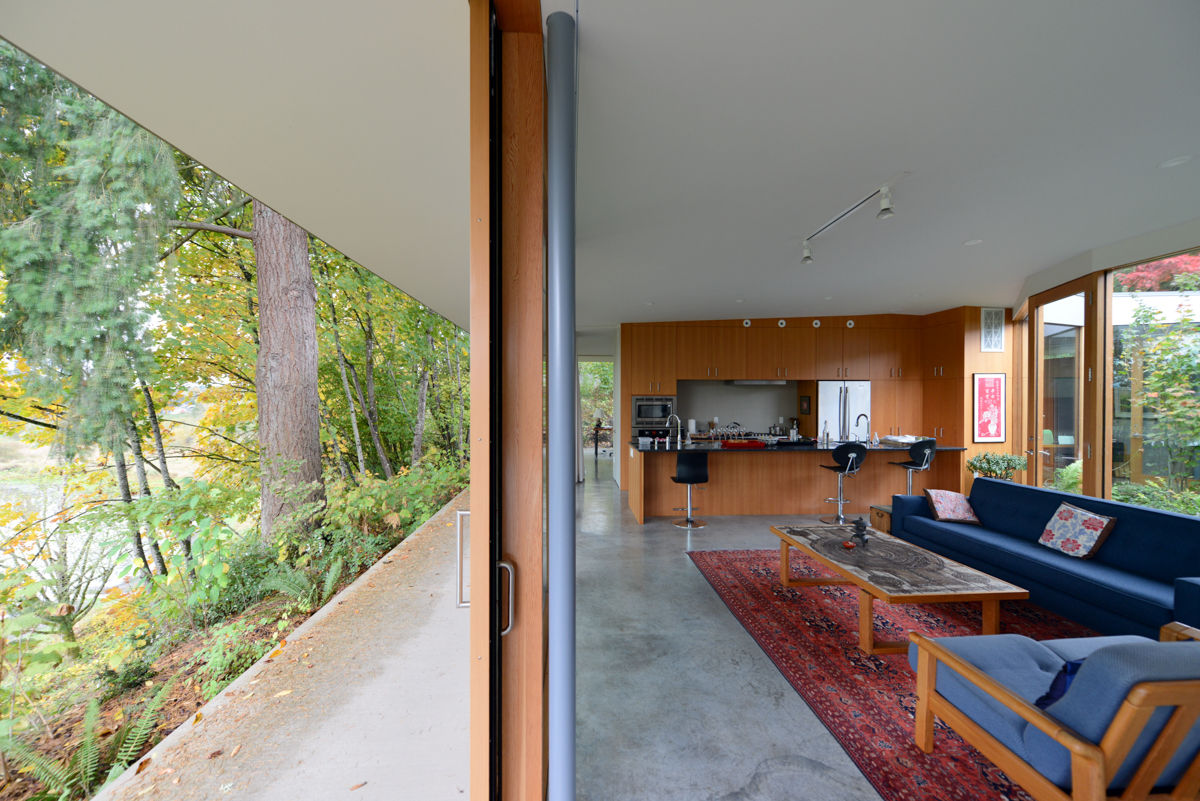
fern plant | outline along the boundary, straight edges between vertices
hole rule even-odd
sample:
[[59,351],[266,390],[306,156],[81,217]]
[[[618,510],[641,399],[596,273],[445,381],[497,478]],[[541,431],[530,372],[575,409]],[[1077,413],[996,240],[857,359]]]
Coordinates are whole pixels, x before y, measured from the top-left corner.
[[331,598],[343,571],[344,564],[342,558],[338,557],[330,565],[323,582],[318,583],[317,577],[302,569],[283,565],[277,572],[266,579],[263,584],[266,589],[279,592],[292,598],[300,609],[307,612],[322,606]]
[[43,792],[31,797],[31,801],[72,801],[89,798],[103,786],[119,776],[140,753],[157,725],[159,714],[173,684],[173,680],[166,683],[145,706],[138,717],[127,720],[107,741],[102,743],[98,732],[99,702],[93,698],[87,706],[82,724],[82,742],[67,761],[57,760],[40,753],[21,740],[7,738],[0,747],[17,765],[28,770],[44,787]]

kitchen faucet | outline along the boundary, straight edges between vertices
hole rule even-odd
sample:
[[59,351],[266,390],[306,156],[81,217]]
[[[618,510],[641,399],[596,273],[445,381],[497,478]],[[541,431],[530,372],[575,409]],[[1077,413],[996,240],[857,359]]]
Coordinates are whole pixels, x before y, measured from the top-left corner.
[[868,414],[864,413],[860,413],[855,420],[855,424],[856,428],[862,418],[867,418],[867,428],[868,434],[864,438],[864,440],[870,440],[869,432],[870,430],[870,419]]
[[[673,417],[677,423],[677,434],[676,439],[677,448],[682,448],[682,422],[680,417],[675,413],[671,413],[666,420],[666,424],[669,430],[670,421]],[[670,445],[669,440],[669,433],[668,436],[668,442],[667,444],[668,450]]]

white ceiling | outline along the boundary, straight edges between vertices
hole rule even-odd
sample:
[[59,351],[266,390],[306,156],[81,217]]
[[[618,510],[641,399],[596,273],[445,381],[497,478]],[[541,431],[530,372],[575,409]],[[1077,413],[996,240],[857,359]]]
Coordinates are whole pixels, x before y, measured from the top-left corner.
[[66,0],[0,0],[0,34],[359,262],[459,324],[466,326],[468,314],[468,94],[467,3],[418,0],[363,2],[209,0],[202,4],[133,0],[79,3]]
[[[646,3],[640,0],[579,0],[578,323],[595,327],[619,321],[893,312],[923,313],[963,304],[1014,305],[1027,276],[1096,247],[1200,217],[1200,2],[1178,1],[933,0],[762,0],[751,2]],[[873,202],[813,241],[814,264],[800,265],[801,239],[893,176],[910,171],[893,192],[896,217],[878,222]],[[1159,162],[1184,154],[1197,157],[1176,169],[1158,169]],[[561,0],[543,0],[543,11],[574,10]]]
[[[602,343],[620,321],[883,312],[922,313],[962,304],[1008,305],[1016,302],[1026,277],[1096,248],[1200,217],[1200,4],[1193,0],[958,0],[833,0],[669,3],[638,0],[580,0],[579,35],[578,323],[593,343]],[[467,319],[467,7],[465,2],[209,2],[201,6],[131,0],[79,4],[58,0],[0,0],[0,33],[370,268],[462,325]],[[877,222],[873,203],[813,241],[814,265],[799,265],[801,238],[894,175],[908,171],[893,193],[897,216]],[[1185,153],[1198,158],[1172,170],[1156,165]],[[544,0],[545,14],[566,6],[561,0]]]

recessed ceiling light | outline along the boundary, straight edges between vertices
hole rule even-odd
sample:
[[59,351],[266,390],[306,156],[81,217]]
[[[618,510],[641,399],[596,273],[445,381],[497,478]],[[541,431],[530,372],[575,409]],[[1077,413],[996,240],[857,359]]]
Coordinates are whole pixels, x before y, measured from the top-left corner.
[[979,245],[983,243],[983,239],[971,239],[964,242],[963,245],[965,247],[973,247]]
[[827,296],[823,299],[826,301],[828,301],[832,300],[832,298],[831,296]]
[[736,303],[740,304],[744,302],[743,299],[739,298],[735,300],[735,304]]
[[1182,166],[1192,161],[1194,157],[1191,155],[1182,155],[1164,161],[1156,165],[1161,169],[1167,169]]
[[645,301],[644,305],[648,307],[655,305],[653,301]]

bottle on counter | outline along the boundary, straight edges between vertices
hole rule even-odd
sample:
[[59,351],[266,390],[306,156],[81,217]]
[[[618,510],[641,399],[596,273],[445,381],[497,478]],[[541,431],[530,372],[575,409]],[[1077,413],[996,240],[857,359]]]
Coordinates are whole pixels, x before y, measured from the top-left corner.
[[828,421],[826,421],[823,427],[822,435],[821,439],[824,446],[829,446],[829,440]]

